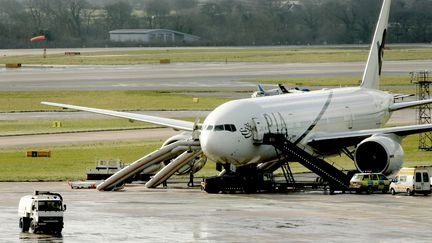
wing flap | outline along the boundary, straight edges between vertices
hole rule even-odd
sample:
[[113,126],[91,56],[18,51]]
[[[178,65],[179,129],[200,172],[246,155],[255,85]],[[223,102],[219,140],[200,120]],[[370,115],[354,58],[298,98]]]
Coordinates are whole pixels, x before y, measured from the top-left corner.
[[84,111],[116,117],[124,118],[132,120],[147,122],[159,125],[170,127],[181,130],[192,131],[195,123],[191,122],[173,119],[158,117],[132,113],[126,112],[122,112],[109,110],[85,107],[58,103],[48,102],[41,102],[41,104],[52,106],[60,107],[78,110]]

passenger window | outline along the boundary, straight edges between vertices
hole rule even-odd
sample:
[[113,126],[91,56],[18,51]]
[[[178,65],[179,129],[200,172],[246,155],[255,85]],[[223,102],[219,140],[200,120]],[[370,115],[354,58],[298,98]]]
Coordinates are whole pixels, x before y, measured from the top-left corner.
[[406,176],[401,176],[400,178],[400,182],[406,182]]
[[423,182],[429,182],[429,178],[428,173],[424,172],[423,175]]
[[235,125],[231,124],[230,127],[231,125],[231,131],[234,132],[236,131],[236,129]]
[[224,129],[224,125],[216,125],[215,127],[215,131],[223,131]]
[[209,131],[213,129],[213,126],[212,125],[208,125],[207,127],[207,131],[208,129]]
[[421,175],[420,171],[419,173],[418,171],[416,174],[416,182],[422,182]]

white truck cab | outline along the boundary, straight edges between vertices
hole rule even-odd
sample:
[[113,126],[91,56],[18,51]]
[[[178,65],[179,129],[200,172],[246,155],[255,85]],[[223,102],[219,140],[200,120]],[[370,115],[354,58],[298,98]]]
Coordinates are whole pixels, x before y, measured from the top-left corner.
[[57,193],[53,193],[45,191],[35,191],[34,195],[29,195],[25,196],[20,199],[18,211],[19,223],[19,227],[21,228],[21,232],[26,232],[35,233],[40,232],[47,233],[60,234],[63,228],[63,213],[66,209],[66,205],[63,204],[63,199],[61,195]]
[[409,168],[403,167],[397,174],[394,180],[390,185],[390,190],[393,195],[397,193],[406,193],[409,195],[414,195],[415,193],[427,195],[431,193],[431,188],[430,177],[428,171],[429,170],[417,168]]

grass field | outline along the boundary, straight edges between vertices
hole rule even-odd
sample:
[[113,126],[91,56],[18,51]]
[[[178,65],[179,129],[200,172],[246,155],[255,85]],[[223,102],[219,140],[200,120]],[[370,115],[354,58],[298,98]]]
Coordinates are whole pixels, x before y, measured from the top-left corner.
[[[143,122],[130,122],[126,119],[118,118],[94,119],[72,119],[68,118],[62,119],[44,119],[29,119],[7,120],[0,120],[0,133],[2,136],[7,135],[33,134],[50,133],[57,133],[72,132],[87,131],[110,130],[133,129],[159,127],[156,125]],[[61,127],[53,127],[53,121],[61,121]],[[192,119],[184,119],[188,121]]]
[[[62,180],[80,180],[85,179],[85,169],[94,167],[96,159],[120,159],[125,163],[130,163],[156,149],[162,144],[162,141],[134,141],[130,142],[125,142],[105,143],[82,145],[56,146],[42,148],[51,150],[52,157],[48,158],[26,158],[24,152],[31,149],[42,149],[40,148],[0,149],[0,164],[2,169],[0,171],[0,181],[13,181]],[[432,152],[420,151],[417,148],[418,143],[416,134],[406,138],[403,143],[406,157],[404,166],[425,165],[432,165]],[[345,157],[336,156],[329,159],[333,162],[340,168],[349,169],[354,169],[354,165],[352,161]],[[208,162],[202,171],[197,173],[196,176],[208,176],[217,174],[214,163]],[[293,172],[303,172],[307,170],[295,162],[292,166]]]
[[[362,61],[366,60],[368,52],[368,48],[327,48],[323,47],[307,48],[232,48],[202,48],[180,49],[155,49],[129,50],[108,51],[94,52],[85,52],[78,56],[66,56],[63,54],[49,54],[49,49],[47,58],[43,58],[39,55],[7,56],[0,57],[0,64],[11,63],[34,64],[63,65],[111,65],[109,64],[124,65],[150,63],[158,63],[162,59],[169,59],[173,62],[339,62]],[[432,48],[396,48],[385,51],[385,60],[427,60],[432,59]]]
[[[0,150],[0,164],[2,168],[0,171],[0,181],[24,181],[53,180],[80,180],[85,179],[85,172],[86,168],[94,168],[96,159],[120,159],[125,163],[130,163],[142,157],[160,147],[163,141],[138,141],[134,142],[123,142],[94,144],[44,147],[43,149],[51,150],[51,158],[29,158],[25,157],[25,151],[38,148],[8,149],[4,149]],[[213,163],[208,163],[205,168],[196,175],[216,175],[215,166]]]
[[158,110],[199,109],[213,109],[219,105],[230,99],[214,96],[205,96],[199,97],[199,103],[192,102],[195,96],[183,94],[177,94],[164,91],[146,91],[138,90],[136,91],[39,91],[29,92],[25,91],[21,92],[0,92],[0,112],[21,111],[61,110],[61,108],[44,105],[39,104],[42,101],[49,101],[53,102],[71,104],[108,109],[121,110],[125,109],[130,110]]

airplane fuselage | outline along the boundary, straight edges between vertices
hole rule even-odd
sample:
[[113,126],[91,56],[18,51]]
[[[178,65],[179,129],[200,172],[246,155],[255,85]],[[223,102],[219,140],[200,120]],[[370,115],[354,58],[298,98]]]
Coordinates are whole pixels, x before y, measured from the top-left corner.
[[261,144],[262,136],[266,133],[284,133],[293,143],[305,144],[313,134],[349,131],[378,128],[384,125],[390,117],[389,107],[393,102],[393,96],[383,91],[354,87],[356,88],[343,88],[329,89],[304,93],[279,95],[267,97],[254,98],[230,101],[218,107],[205,119],[200,137],[201,144],[204,154],[215,162],[222,163],[230,163],[238,166],[269,161],[277,157],[274,147]]

